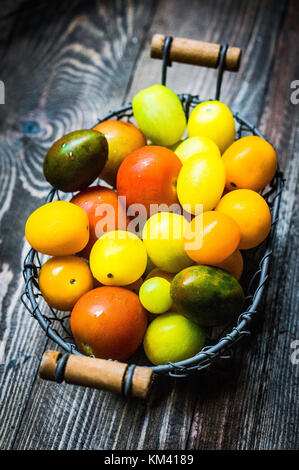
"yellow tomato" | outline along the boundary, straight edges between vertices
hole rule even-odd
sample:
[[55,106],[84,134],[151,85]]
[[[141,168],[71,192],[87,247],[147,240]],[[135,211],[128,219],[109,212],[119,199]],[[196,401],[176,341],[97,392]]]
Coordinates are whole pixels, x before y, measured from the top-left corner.
[[159,212],[150,217],[144,226],[142,236],[145,247],[149,256],[157,267],[164,271],[176,273],[193,263],[191,259],[187,255],[184,249],[183,234],[188,224],[187,220],[183,216],[169,212]]
[[189,137],[200,136],[206,136],[213,140],[217,145],[222,153],[232,144],[235,138],[235,123],[234,118],[229,108],[225,104],[218,101],[207,101],[202,103],[201,103],[195,107],[190,116],[188,122],[188,133]]
[[217,145],[210,138],[203,136],[196,136],[188,138],[184,141],[178,145],[174,151],[178,156],[183,164],[191,157],[196,154],[207,153],[205,154],[213,153],[221,157],[220,151]]
[[81,296],[94,287],[94,281],[87,263],[82,259],[76,256],[62,256],[60,257],[54,257],[48,260],[42,267],[39,274],[39,286],[42,294],[47,303],[52,307],[59,310],[70,311]]
[[124,231],[111,231],[102,235],[93,246],[90,256],[90,268],[95,278],[101,283],[105,285],[124,286],[131,284],[138,280],[143,274],[146,268],[147,262],[147,253],[144,244],[135,234]]
[[44,254],[52,256],[63,256],[75,254],[83,249],[86,245],[89,239],[89,221],[86,212],[80,207],[72,203],[65,201],[53,201],[40,207],[31,214],[27,221],[25,229],[25,236],[30,245],[36,250]]
[[184,164],[179,174],[177,182],[177,192],[178,198],[185,211],[194,214],[198,214],[202,212],[198,205],[203,205],[203,211],[211,210],[216,206],[222,195],[225,184],[225,169],[221,158],[213,153],[209,154],[200,154],[190,157]]
[[243,189],[239,189],[229,193],[222,197],[215,210],[231,216],[239,225],[241,232],[241,237],[239,247],[241,249],[249,249],[255,247],[264,241],[271,229],[271,214],[267,203],[261,195],[252,190]]

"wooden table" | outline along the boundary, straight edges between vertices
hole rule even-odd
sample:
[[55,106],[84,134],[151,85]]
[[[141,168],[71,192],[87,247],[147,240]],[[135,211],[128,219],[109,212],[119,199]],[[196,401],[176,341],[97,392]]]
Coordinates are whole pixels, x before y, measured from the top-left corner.
[[[296,314],[298,310],[298,291],[296,287],[297,222],[298,214],[296,191],[299,143],[298,138],[299,106],[291,103],[291,82],[298,79],[299,10],[296,0],[206,1],[192,0],[70,1],[54,1],[0,2],[0,78],[5,84],[5,105],[0,105],[0,205],[1,227],[0,303],[1,307],[0,340],[1,385],[0,440],[2,449],[289,449],[298,448],[298,365],[291,362],[292,344],[299,336]],[[54,140],[71,130],[89,127],[109,110],[130,101],[137,91],[160,81],[161,63],[149,58],[150,37],[156,32],[216,42],[228,42],[243,48],[242,66],[238,74],[225,72],[221,99],[257,125],[277,149],[286,180],[283,193],[271,267],[271,276],[260,312],[260,320],[242,352],[227,369],[209,377],[197,375],[186,380],[161,379],[159,389],[145,402],[73,386],[42,381],[37,375],[40,359],[45,349],[54,348],[35,320],[26,312],[20,301],[23,285],[21,268],[28,246],[24,241],[24,226],[29,213],[43,202],[49,188],[43,178],[41,165],[46,151]],[[214,95],[216,71],[175,63],[168,73],[168,85],[176,92],[189,92],[208,98]]]

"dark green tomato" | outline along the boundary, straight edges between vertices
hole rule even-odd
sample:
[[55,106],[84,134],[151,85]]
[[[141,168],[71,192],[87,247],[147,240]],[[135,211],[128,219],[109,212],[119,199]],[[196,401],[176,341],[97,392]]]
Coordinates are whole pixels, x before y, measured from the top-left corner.
[[199,325],[203,327],[223,326],[235,320],[240,313],[244,299],[243,289],[237,280],[230,274],[218,268],[201,265],[196,265],[187,268],[178,273],[173,279],[171,285],[171,296],[176,306],[183,311],[185,316]]
[[98,131],[92,130],[78,130],[65,135],[54,143],[49,150],[45,158],[43,165],[43,169],[46,180],[56,189],[66,192],[72,192],[84,189],[92,183],[98,177],[104,166],[107,160],[108,154],[108,144],[104,135]]

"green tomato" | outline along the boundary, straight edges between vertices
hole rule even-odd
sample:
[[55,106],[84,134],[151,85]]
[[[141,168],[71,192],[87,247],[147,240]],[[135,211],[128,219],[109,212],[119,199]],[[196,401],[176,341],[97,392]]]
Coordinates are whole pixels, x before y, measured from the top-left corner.
[[167,87],[162,85],[154,85],[146,89],[140,91],[134,98],[132,102],[133,112],[134,116],[139,127],[150,141],[155,145],[159,145],[168,147],[171,146],[180,140],[184,133],[186,128],[186,117],[181,103],[177,95]]
[[168,362],[178,362],[192,357],[202,349],[205,341],[205,336],[203,330],[196,324],[179,313],[166,313],[156,317],[150,324],[146,332],[144,339],[144,350],[147,357],[154,365],[168,364]]
[[150,312],[156,314],[160,314],[168,311],[172,304],[172,300],[170,294],[170,282],[164,278],[160,277],[153,277],[144,282],[141,287],[139,291],[139,295],[140,301],[144,308]]

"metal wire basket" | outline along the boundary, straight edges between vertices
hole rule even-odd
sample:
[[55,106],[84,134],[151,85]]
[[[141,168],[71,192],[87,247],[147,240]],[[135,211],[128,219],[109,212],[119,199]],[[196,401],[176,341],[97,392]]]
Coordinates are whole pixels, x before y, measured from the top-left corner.
[[[207,345],[193,357],[180,362],[157,366],[150,366],[154,372],[168,374],[175,377],[185,377],[192,371],[199,371],[209,367],[217,360],[230,358],[237,343],[250,334],[250,326],[253,320],[257,315],[257,310],[262,298],[268,276],[270,258],[272,251],[271,247],[278,218],[278,212],[283,182],[282,173],[278,170],[267,188],[262,193],[270,208],[272,219],[272,225],[270,233],[266,240],[258,248],[242,252],[245,256],[246,277],[244,281],[246,294],[244,309],[234,325],[229,326],[220,332],[211,329]],[[74,344],[69,325],[70,313],[60,312],[53,309],[45,304],[41,305],[42,297],[38,283],[38,276],[41,265],[39,253],[32,249],[28,253],[24,261],[23,272],[25,284],[22,300],[27,310],[38,322],[45,334],[69,354],[83,355]],[[238,113],[234,113],[234,117],[237,124],[236,138],[238,139],[247,135],[254,135],[265,138],[259,130],[247,120],[242,117]],[[131,104],[127,104],[103,117],[99,122],[112,118],[130,121],[133,116]],[[194,107],[201,102],[200,97],[187,94],[179,95],[187,118]],[[221,87],[225,54],[228,46],[224,45],[221,49],[221,54],[218,67],[218,76],[216,92],[216,99],[219,98]],[[170,65],[169,50],[171,39],[166,38],[163,54],[162,83],[165,84],[167,66]],[[52,188],[45,202],[60,198],[60,193]]]

